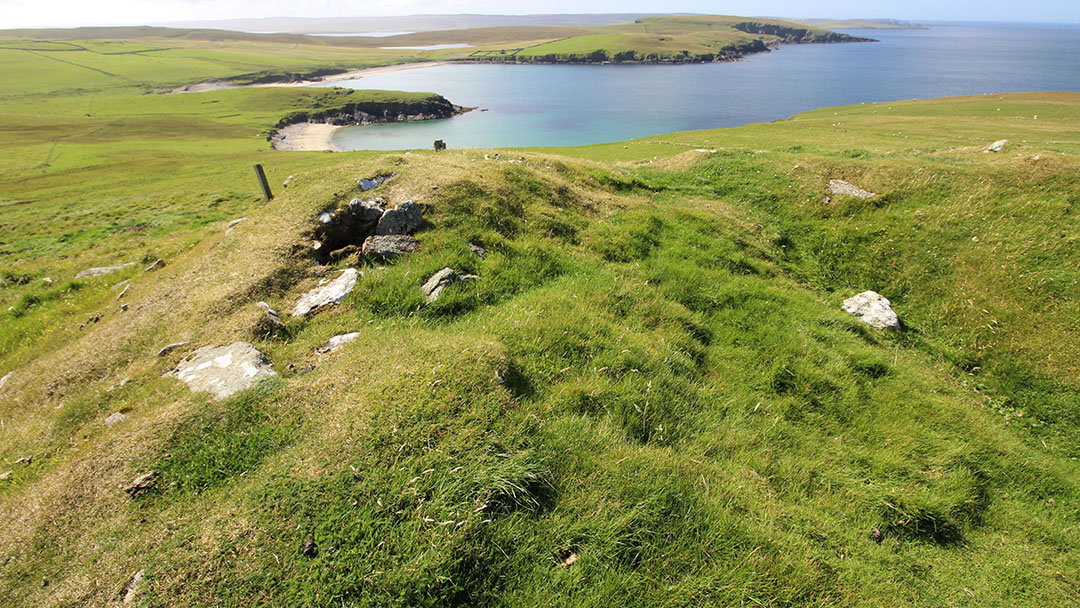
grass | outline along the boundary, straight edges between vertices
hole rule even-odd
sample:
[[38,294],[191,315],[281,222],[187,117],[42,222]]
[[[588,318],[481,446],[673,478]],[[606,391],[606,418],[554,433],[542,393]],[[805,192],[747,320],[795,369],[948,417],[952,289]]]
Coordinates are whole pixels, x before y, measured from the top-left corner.
[[[1078,440],[1076,155],[1080,152],[1080,102],[1075,94],[1004,95],[823,109],[776,123],[569,149],[506,151],[495,161],[482,150],[397,153],[282,153],[268,149],[264,130],[290,112],[341,103],[341,93],[266,89],[141,96],[112,92],[49,98],[5,98],[2,227],[2,323],[0,431],[0,606],[110,605],[122,600],[135,571],[147,575],[134,597],[141,606],[330,605],[785,606],[1070,605],[1078,601]],[[427,223],[417,252],[382,266],[364,265],[358,287],[341,305],[267,335],[256,300],[285,311],[324,275],[306,252],[317,213],[360,195],[356,179],[397,172],[372,195],[421,203]],[[222,344],[244,340],[266,353],[280,376],[218,403],[164,376],[187,351],[155,356],[164,343]],[[871,288],[891,298],[905,325],[898,333],[872,330],[840,310],[844,297]],[[436,303],[425,304],[418,286],[446,265],[481,278],[449,287]],[[168,264],[149,274],[138,265],[97,280],[70,280],[84,266],[161,258]],[[260,204],[249,175],[252,162],[264,163],[274,184],[295,175],[272,203]],[[823,198],[832,177],[880,193],[871,201]],[[133,499],[120,488],[150,469],[160,474],[155,490]],[[313,354],[329,337],[353,330],[361,335],[337,354]],[[1012,141],[1000,155],[981,151],[1001,137]],[[120,302],[111,286],[127,278],[132,286]],[[129,419],[107,427],[103,418],[119,410]],[[228,219],[248,217],[226,235]]]

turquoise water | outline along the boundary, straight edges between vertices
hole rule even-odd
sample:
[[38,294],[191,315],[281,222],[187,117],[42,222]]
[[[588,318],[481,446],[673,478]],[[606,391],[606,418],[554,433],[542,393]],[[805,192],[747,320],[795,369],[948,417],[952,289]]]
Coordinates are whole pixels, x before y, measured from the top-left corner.
[[727,127],[776,120],[818,107],[906,99],[1018,91],[1080,91],[1080,25],[956,25],[937,25],[927,30],[844,30],[852,34],[880,39],[878,43],[786,46],[772,53],[752,56],[740,62],[719,64],[602,66],[448,65],[374,75],[333,85],[356,88],[438,92],[459,105],[486,108],[447,120],[352,127],[338,131],[333,143],[343,149],[413,149],[430,147],[434,139],[444,139],[450,147],[558,146],[609,142],[692,129]]

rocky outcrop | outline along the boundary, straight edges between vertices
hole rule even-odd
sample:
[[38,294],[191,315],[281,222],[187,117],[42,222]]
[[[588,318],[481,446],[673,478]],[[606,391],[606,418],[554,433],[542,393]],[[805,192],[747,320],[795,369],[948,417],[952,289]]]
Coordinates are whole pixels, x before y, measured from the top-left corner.
[[76,274],[75,279],[79,279],[94,278],[106,275],[135,265],[135,262],[132,262],[114,266],[90,268],[81,271]]
[[875,39],[855,37],[845,34],[825,30],[797,27],[772,23],[754,22],[744,22],[733,25],[734,29],[751,34],[771,36],[779,39],[786,44],[827,43],[866,42],[875,42]]
[[369,237],[364,241],[361,252],[364,256],[386,260],[391,259],[403,254],[415,251],[418,245],[417,239],[409,235],[378,235]]
[[410,234],[419,229],[423,222],[421,209],[415,202],[410,200],[403,203],[385,212],[379,220],[375,231],[375,235],[387,235]]
[[182,360],[175,369],[165,375],[176,377],[188,385],[192,391],[210,391],[218,401],[250,387],[259,380],[277,375],[268,359],[250,344],[245,342],[238,342],[225,346],[206,346],[195,351]]
[[869,199],[878,195],[862,189],[855,185],[845,181],[837,179],[832,179],[829,183],[829,190],[833,195],[842,196],[851,196],[863,199]]
[[403,122],[449,118],[470,111],[474,109],[455,105],[440,95],[433,95],[424,99],[416,101],[384,102],[368,101],[346,102],[332,108],[295,111],[281,118],[274,129],[280,129],[292,124],[307,123],[320,123],[341,126],[354,126],[393,122]]
[[355,287],[359,274],[356,269],[347,268],[337,278],[310,291],[300,298],[291,313],[293,317],[304,317],[321,308],[337,304],[343,300]]
[[897,314],[892,310],[890,301],[883,296],[873,291],[866,291],[847,299],[842,303],[845,311],[858,317],[861,321],[879,329],[900,329],[900,324]]

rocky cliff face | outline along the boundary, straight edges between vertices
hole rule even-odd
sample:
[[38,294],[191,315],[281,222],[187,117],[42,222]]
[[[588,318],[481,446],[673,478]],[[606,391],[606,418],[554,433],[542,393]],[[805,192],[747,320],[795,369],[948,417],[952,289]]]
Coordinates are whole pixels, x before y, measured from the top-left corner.
[[845,34],[828,31],[817,31],[807,28],[788,27],[776,24],[753,22],[744,22],[732,26],[736,29],[750,34],[765,35],[777,37],[784,43],[796,44],[813,43],[860,42],[872,42],[877,41],[872,39],[856,37]]
[[362,125],[389,122],[401,122],[415,120],[426,120],[452,117],[473,109],[455,105],[440,95],[434,95],[421,101],[409,102],[350,102],[337,107],[314,110],[304,110],[293,112],[282,118],[275,127],[279,129],[289,125],[303,123],[323,123],[341,126]]

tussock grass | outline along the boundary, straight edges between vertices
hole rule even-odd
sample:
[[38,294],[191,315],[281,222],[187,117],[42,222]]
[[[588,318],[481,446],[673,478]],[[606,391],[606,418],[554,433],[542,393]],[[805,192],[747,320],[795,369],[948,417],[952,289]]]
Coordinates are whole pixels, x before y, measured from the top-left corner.
[[[0,486],[0,562],[0,596],[7,605],[98,605],[116,602],[136,570],[145,569],[142,605],[772,605],[776,606],[1067,605],[1077,600],[1076,328],[1076,222],[1070,210],[1079,149],[1076,96],[1049,94],[864,106],[818,111],[775,124],[565,150],[521,151],[522,163],[484,160],[484,151],[285,155],[253,152],[274,174],[296,174],[292,184],[267,206],[240,192],[194,145],[181,151],[192,172],[212,171],[170,202],[187,223],[125,233],[123,246],[88,237],[47,245],[53,254],[108,260],[111,252],[168,252],[166,268],[144,275],[139,267],[76,286],[32,282],[52,270],[53,258],[24,256],[4,274],[8,313],[0,372],[15,371],[2,390],[0,462],[14,472]],[[257,332],[259,298],[283,312],[326,273],[307,249],[317,213],[357,197],[356,180],[388,169],[398,173],[372,194],[425,207],[420,250],[388,264],[364,264],[357,288],[343,303],[274,334]],[[164,343],[220,344],[252,339],[281,376],[219,403],[162,375],[186,354],[154,355]],[[842,298],[871,287],[890,298],[906,324],[900,332],[875,332],[839,310]],[[481,278],[449,286],[437,302],[425,304],[418,286],[446,265]],[[106,166],[80,169],[103,184],[84,204],[105,207],[128,190]],[[828,179],[843,178],[881,194],[874,201],[823,200]],[[132,500],[119,488],[147,469],[162,473],[158,489]],[[312,354],[330,336],[351,331],[361,336],[336,354]],[[90,231],[144,222],[90,214],[80,221]],[[128,312],[118,312],[112,283],[131,277]],[[180,179],[148,170],[145,188],[168,190]],[[1017,142],[1002,155],[982,154],[983,142],[1004,137]],[[76,331],[73,320],[101,312],[101,321]],[[111,428],[102,422],[114,410],[130,416]],[[226,237],[227,218],[248,216]],[[488,250],[483,260],[467,249],[470,242]],[[220,195],[219,212],[202,209]]]

